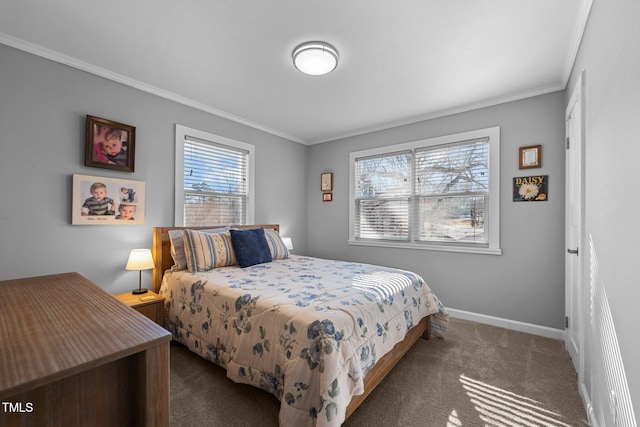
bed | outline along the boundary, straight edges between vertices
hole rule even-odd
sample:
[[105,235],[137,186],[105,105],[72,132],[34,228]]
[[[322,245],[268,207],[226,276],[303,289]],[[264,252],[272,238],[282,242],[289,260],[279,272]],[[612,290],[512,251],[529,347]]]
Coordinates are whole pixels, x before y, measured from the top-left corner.
[[[261,388],[275,395],[281,402],[279,420],[281,427],[318,426],[340,426],[420,337],[427,339],[445,330],[448,318],[443,306],[419,275],[412,272],[365,264],[322,259],[289,254],[279,237],[279,224],[243,226],[181,227],[155,227],[153,231],[153,251],[155,266],[152,274],[153,290],[166,297],[165,325],[175,340],[185,345],[193,352],[225,368],[229,379]],[[262,234],[272,257],[246,267],[245,236],[250,245],[262,245],[260,252],[265,252]],[[182,235],[188,267],[172,253],[173,237]],[[229,245],[237,251],[230,255]]]

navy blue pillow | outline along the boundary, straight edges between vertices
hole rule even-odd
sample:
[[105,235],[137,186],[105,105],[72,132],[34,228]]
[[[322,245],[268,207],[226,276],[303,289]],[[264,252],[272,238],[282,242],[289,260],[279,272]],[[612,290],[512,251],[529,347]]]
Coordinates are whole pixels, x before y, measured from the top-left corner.
[[241,230],[230,229],[233,247],[238,261],[241,267],[248,267],[257,264],[271,262],[272,258],[271,253],[262,228],[257,229]]

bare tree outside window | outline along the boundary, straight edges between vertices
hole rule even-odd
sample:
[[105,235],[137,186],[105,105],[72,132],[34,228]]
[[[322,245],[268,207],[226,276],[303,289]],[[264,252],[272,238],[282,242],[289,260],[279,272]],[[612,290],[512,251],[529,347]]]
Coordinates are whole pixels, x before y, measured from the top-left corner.
[[410,164],[410,153],[399,153],[382,157],[362,159],[358,163],[357,171],[358,181],[356,185],[357,196],[359,201],[357,208],[357,220],[359,224],[359,237],[401,240],[408,240],[409,236],[408,210],[411,191]]
[[419,219],[417,240],[432,241],[454,241],[487,243],[487,238],[484,228],[487,202],[489,194],[488,141],[483,140],[472,142],[464,142],[452,145],[421,150],[416,150],[415,162],[416,176],[416,191]]
[[414,150],[356,159],[355,174],[356,238],[436,242],[463,242],[486,243],[488,239],[484,229],[489,193],[489,170],[488,165],[489,143],[486,139],[420,148]]

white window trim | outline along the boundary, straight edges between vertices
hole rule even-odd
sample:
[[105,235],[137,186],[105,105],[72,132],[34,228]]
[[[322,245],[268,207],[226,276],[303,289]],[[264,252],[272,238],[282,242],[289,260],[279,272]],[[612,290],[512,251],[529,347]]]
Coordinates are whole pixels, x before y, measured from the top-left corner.
[[[426,139],[411,142],[354,152],[350,153],[349,180],[349,238],[348,243],[351,245],[430,250],[467,253],[501,255],[500,240],[500,126]],[[380,155],[387,153],[424,147],[440,145],[482,138],[489,138],[489,169],[490,173],[489,180],[490,195],[489,206],[489,245],[481,247],[448,243],[442,244],[415,242],[400,242],[381,240],[360,240],[355,238],[355,162],[357,158]]]
[[[246,219],[247,224],[254,224],[255,172],[255,148],[253,145],[203,131],[176,124],[175,135],[176,133],[175,156],[175,213],[174,220],[175,226],[183,226],[184,222],[184,147],[185,137],[190,136],[228,146],[248,151],[249,155],[247,168],[248,180],[247,218]],[[209,224],[212,225],[223,225],[221,224]]]

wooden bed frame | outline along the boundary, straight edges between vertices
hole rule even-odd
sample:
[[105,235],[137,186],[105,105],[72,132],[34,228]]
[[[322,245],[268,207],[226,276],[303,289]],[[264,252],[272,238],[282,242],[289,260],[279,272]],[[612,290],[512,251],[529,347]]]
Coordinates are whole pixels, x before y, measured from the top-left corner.
[[[345,419],[349,417],[373,390],[401,359],[407,352],[421,337],[426,340],[430,339],[431,329],[430,316],[426,316],[408,332],[404,340],[396,344],[392,350],[381,358],[368,373],[364,380],[364,394],[353,396],[351,401],[347,408]],[[196,229],[211,229],[227,227],[227,225],[222,226],[190,227],[154,227],[152,251],[155,267],[152,272],[152,283],[153,291],[157,293],[160,288],[164,272],[173,265],[170,249],[169,230]],[[257,225],[232,225],[231,228],[243,229],[262,228],[272,229],[279,232],[279,224],[261,224]]]
[[152,290],[157,293],[161,287],[163,275],[166,270],[170,269],[174,262],[170,252],[171,244],[169,237],[169,231],[174,230],[181,230],[190,229],[195,230],[216,229],[228,227],[238,229],[244,229],[261,228],[272,229],[279,232],[279,224],[261,224],[259,225],[231,225],[196,227],[179,227],[175,226],[169,227],[153,227],[152,253],[155,266],[152,272]]

